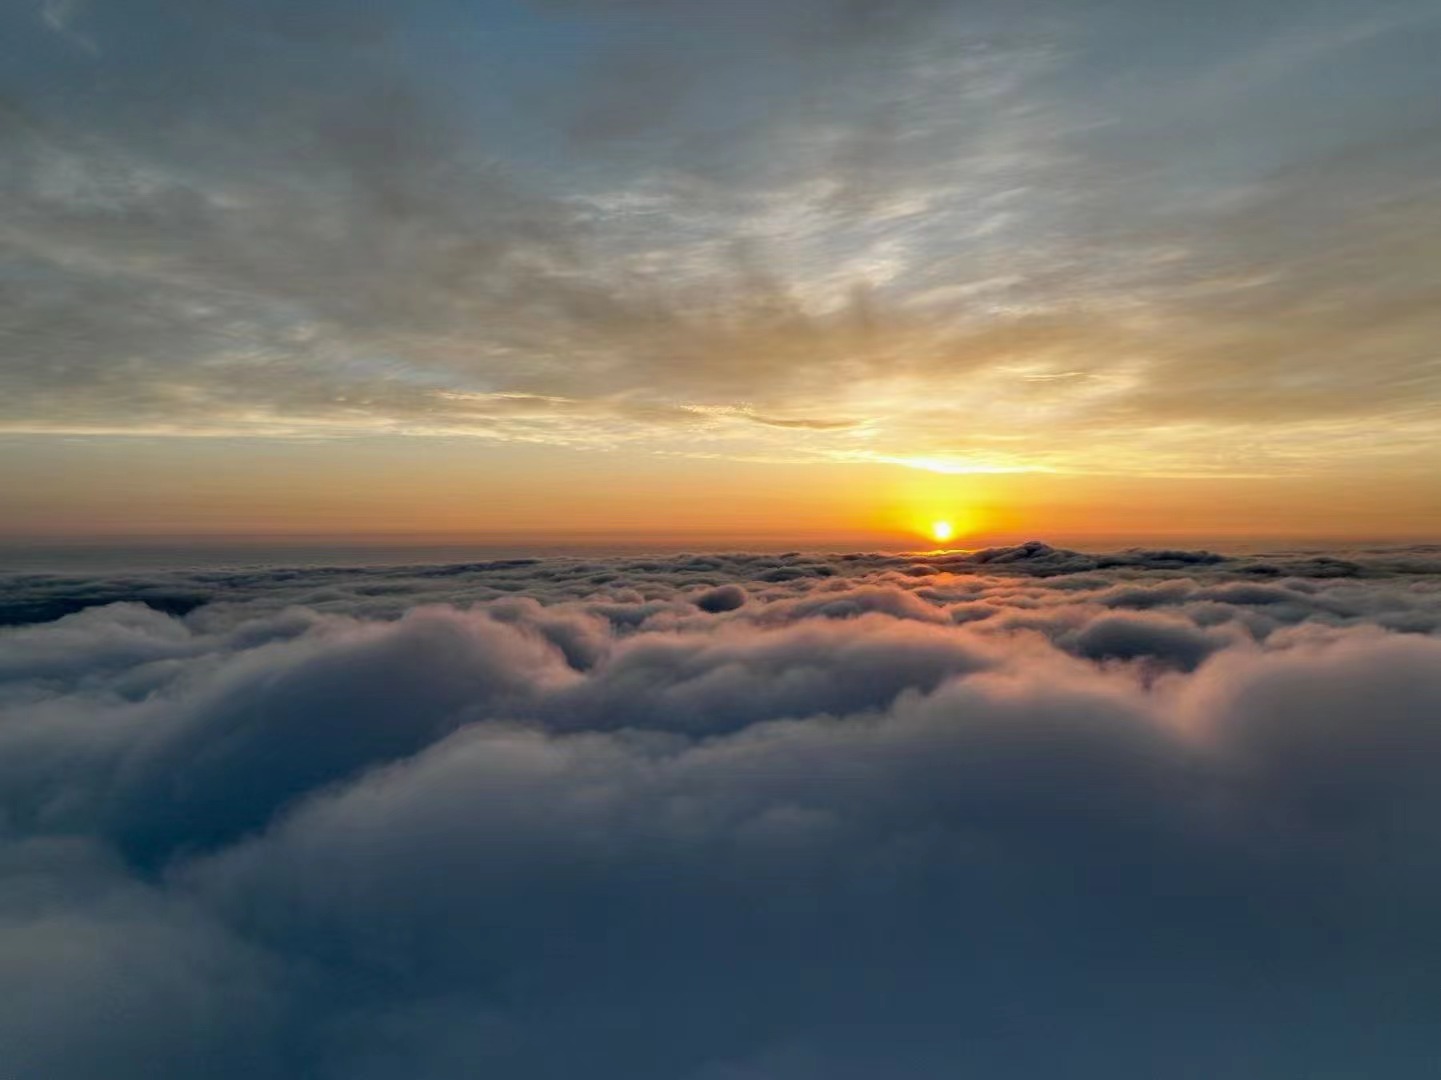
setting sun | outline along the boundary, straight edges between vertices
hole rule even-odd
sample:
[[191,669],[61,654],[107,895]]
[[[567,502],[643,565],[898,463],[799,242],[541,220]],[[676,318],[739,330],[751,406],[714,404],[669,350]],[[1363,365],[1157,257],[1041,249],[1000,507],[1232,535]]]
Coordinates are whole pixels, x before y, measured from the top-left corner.
[[936,521],[931,525],[930,530],[931,537],[938,543],[943,543],[952,539],[955,534],[955,527],[948,521]]

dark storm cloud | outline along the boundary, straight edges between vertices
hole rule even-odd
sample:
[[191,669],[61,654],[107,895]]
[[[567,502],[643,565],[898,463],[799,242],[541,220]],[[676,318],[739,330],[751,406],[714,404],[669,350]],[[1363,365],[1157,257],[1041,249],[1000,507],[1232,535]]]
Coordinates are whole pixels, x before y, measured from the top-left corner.
[[[10,577],[4,587],[34,614],[70,590],[96,606],[0,631],[0,958],[0,1064],[17,1076],[538,1077],[562,1075],[701,1080],[955,1076],[958,1063],[980,1075],[1021,1077],[1430,1076],[1437,1051],[1437,767],[1441,765],[1441,596],[1434,549],[1346,552],[1347,576],[1304,573],[1312,554],[1224,557],[1179,551],[1085,554],[1032,545],[950,556],[713,554],[641,558],[509,560],[450,566],[223,571],[103,578]],[[184,612],[146,605],[146,590],[194,600]]]

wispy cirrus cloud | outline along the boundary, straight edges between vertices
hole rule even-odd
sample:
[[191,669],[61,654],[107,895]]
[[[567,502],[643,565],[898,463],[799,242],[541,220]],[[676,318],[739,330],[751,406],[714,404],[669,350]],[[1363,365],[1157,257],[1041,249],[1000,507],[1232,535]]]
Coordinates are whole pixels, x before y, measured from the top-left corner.
[[[1437,284],[1429,254],[1437,204],[1436,130],[1409,105],[1424,75],[1393,62],[1436,25],[1409,5],[1311,15],[1255,35],[1241,10],[1224,10],[1186,59],[1161,65],[1171,41],[1136,8],[1014,11],[936,3],[877,7],[798,2],[707,13],[686,4],[497,6],[485,22],[463,23],[439,63],[420,62],[449,16],[434,4],[379,22],[346,2],[296,12],[222,4],[200,13],[148,2],[122,20],[109,7],[50,6],[6,17],[17,42],[60,29],[104,42],[104,53],[12,78],[1,184],[6,195],[5,430],[20,432],[433,433],[675,449],[676,428],[691,424],[710,452],[801,460],[974,461],[1048,471],[1246,476],[1322,469],[1365,453],[1380,470],[1435,455]],[[562,73],[490,64],[510,40],[564,45],[586,61]],[[478,401],[566,401],[521,423]],[[1311,91],[1366,84],[1312,127],[1294,120],[1326,107]],[[83,89],[97,78],[118,89],[104,100]]]

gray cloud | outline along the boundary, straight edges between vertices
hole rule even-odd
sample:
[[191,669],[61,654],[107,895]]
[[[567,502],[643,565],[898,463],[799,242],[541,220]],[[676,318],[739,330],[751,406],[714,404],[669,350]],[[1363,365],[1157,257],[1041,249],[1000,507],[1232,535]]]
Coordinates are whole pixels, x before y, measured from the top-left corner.
[[963,555],[716,555],[508,560],[448,566],[180,571],[108,577],[16,574],[3,583],[19,624],[0,631],[0,949],[7,996],[0,1061],[18,1075],[440,1077],[488,1071],[508,1076],[751,1077],[953,1076],[959,1060],[987,1076],[1204,1077],[1258,1069],[1269,1075],[1428,1076],[1436,1050],[1435,838],[1441,614],[1434,549],[1226,556],[1180,551],[1080,554],[1035,544]]
[[[98,42],[98,56],[75,53],[45,77],[17,66],[0,169],[8,263],[3,311],[5,422],[9,430],[286,433],[439,432],[572,444],[683,445],[699,431],[721,451],[852,461],[924,456],[1115,472],[1274,473],[1367,459],[1391,463],[1433,450],[1435,279],[1426,256],[1436,197],[1435,128],[1405,105],[1421,91],[1391,58],[1436,28],[1406,5],[1320,17],[1301,3],[1290,33],[1255,34],[1240,9],[1224,8],[1190,60],[1161,71],[1145,58],[1166,43],[1134,4],[1085,11],[799,1],[713,10],[686,3],[544,5],[544,14],[488,7],[442,53],[419,48],[445,11],[423,4],[406,20],[377,21],[358,5],[140,5],[124,19],[110,4],[66,9],[65,29]],[[1308,90],[1348,83],[1370,85],[1376,106],[1346,97],[1342,125],[1240,126],[1218,147],[1217,124],[1310,108]],[[505,41],[561,26],[580,36],[579,64],[511,71]],[[62,48],[35,11],[6,16],[15,40]],[[530,401],[522,416],[499,401]]]

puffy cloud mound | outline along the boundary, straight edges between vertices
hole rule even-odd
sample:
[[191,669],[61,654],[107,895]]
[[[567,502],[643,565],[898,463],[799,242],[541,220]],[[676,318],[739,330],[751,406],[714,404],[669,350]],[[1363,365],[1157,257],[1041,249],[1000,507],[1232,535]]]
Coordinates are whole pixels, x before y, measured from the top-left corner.
[[19,1077],[617,1078],[667,1080],[869,1080],[875,1078],[1433,1077],[1440,1052],[1441,946],[1434,915],[1441,898],[1441,578],[1435,549],[1241,557],[1170,551],[1087,555],[1034,544],[958,556],[699,554],[665,558],[512,560],[451,566],[183,572],[104,578],[28,574],[3,581],[10,623],[0,643],[0,1072]]

